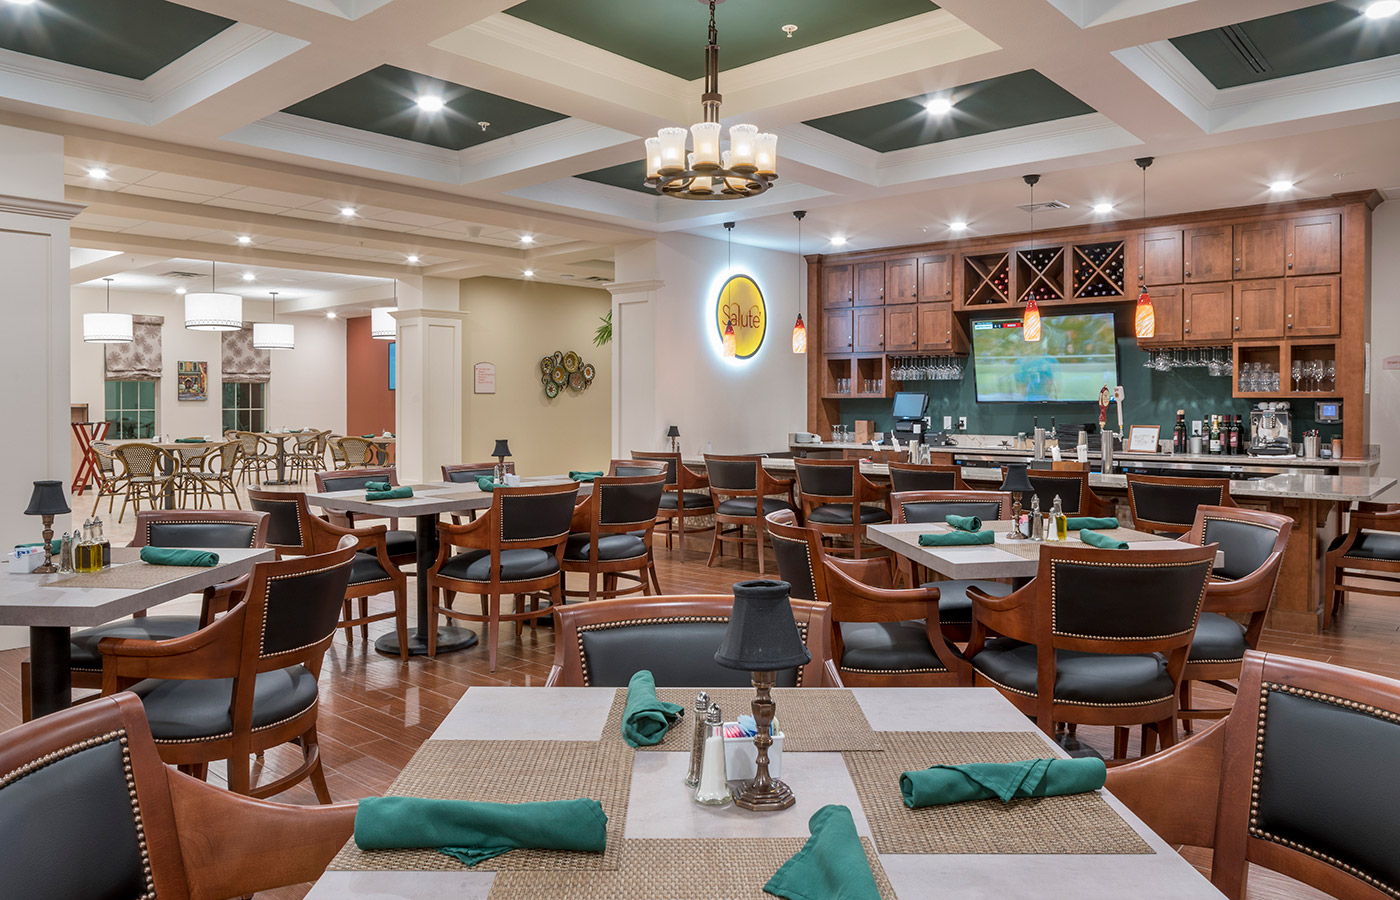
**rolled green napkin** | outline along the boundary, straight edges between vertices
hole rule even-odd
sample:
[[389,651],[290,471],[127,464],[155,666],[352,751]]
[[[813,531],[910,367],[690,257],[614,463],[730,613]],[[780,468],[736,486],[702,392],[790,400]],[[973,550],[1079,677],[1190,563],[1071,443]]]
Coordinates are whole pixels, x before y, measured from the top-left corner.
[[479,476],[475,479],[479,489],[485,492],[491,492],[497,487],[506,487],[507,485],[501,483],[495,482],[491,476]]
[[949,515],[945,517],[946,524],[959,531],[972,532],[977,532],[981,530],[982,522],[979,516],[972,516]]
[[411,487],[407,486],[402,486],[393,489],[380,491],[372,490],[367,490],[365,499],[370,501],[406,499],[413,497],[413,491]]
[[364,488],[368,491],[374,491],[379,492],[392,490],[394,486],[389,481],[368,481],[364,483]]
[[900,789],[906,807],[914,808],[996,798],[1006,802],[1016,798],[1055,796],[1087,792],[1103,788],[1106,778],[1105,762],[1097,758],[1041,759],[1002,764],[984,763],[957,765],[936,765],[924,770],[905,772],[900,776]]
[[591,482],[596,478],[604,475],[604,471],[575,471],[571,470],[568,474],[571,479],[577,482]]
[[1115,517],[1067,517],[1067,528],[1071,530],[1082,530],[1086,529],[1101,530],[1119,528],[1119,520]]
[[177,438],[174,443],[205,443],[204,439],[200,437],[189,437],[185,438]]
[[1104,549],[1126,550],[1130,548],[1126,542],[1099,534],[1097,531],[1087,530],[1079,530],[1078,536],[1081,541],[1094,547]]
[[605,851],[607,816],[595,799],[521,803],[499,803],[427,799],[411,797],[373,797],[360,800],[355,819],[354,840],[361,850],[378,850],[432,848],[472,866],[511,850],[521,848],[601,852]]
[[821,807],[809,820],[810,837],[801,849],[781,866],[764,886],[764,892],[793,900],[879,900],[880,894],[848,806],[834,804]]
[[141,548],[140,559],[144,562],[154,565],[211,567],[219,564],[219,555],[213,552],[181,548],[148,547]]
[[364,434],[359,436],[362,438],[369,439],[373,438],[377,435],[371,434]]
[[977,531],[973,532],[955,530],[948,532],[923,534],[919,535],[918,542],[920,546],[934,547],[985,545],[994,544],[995,538],[993,531]]
[[634,747],[655,745],[663,739],[672,724],[682,715],[684,710],[681,705],[659,700],[656,694],[654,678],[650,671],[644,669],[635,673],[629,681],[627,696],[622,719],[621,732],[627,745]]

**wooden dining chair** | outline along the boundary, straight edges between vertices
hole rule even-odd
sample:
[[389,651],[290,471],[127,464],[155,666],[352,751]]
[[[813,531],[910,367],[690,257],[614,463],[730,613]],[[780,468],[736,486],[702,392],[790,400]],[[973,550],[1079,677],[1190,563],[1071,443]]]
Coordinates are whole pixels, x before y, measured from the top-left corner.
[[887,464],[889,473],[891,493],[896,493],[916,491],[962,491],[968,489],[962,477],[961,467],[956,465],[915,464],[891,461]]
[[1272,870],[1341,900],[1391,900],[1400,894],[1400,859],[1396,853],[1395,809],[1400,797],[1400,779],[1393,761],[1400,755],[1400,681],[1325,663],[1250,650],[1245,654],[1238,692],[1230,715],[1204,732],[1165,751],[1109,770],[1106,787],[1169,844],[1211,848],[1210,881],[1228,900],[1246,900],[1250,864]]
[[1230,484],[1229,479],[1178,478],[1127,473],[1126,478],[1129,506],[1136,530],[1176,536],[1186,534],[1193,527],[1198,506],[1236,507],[1229,494]]
[[[751,673],[725,668],[714,661],[715,648],[722,642],[733,607],[732,595],[685,595],[642,598],[628,597],[554,607],[555,655],[546,687],[626,687],[633,673],[647,668],[660,687],[750,687]],[[798,630],[812,658],[808,664],[776,673],[778,687],[842,687],[831,662],[829,604],[793,598],[790,603]]]
[[711,530],[712,525],[692,526],[687,520],[714,516],[714,504],[709,492],[709,479],[706,473],[696,471],[685,465],[679,452],[644,451],[633,450],[630,455],[634,460],[660,462],[666,466],[666,488],[663,494],[658,515],[659,534],[665,537],[667,549],[672,549],[673,539],[683,559],[686,535]]
[[[563,590],[563,597],[586,597],[590,601],[638,592],[645,594],[661,593],[652,552],[653,533],[665,478],[663,467],[647,465],[648,474],[637,476],[602,476],[594,479],[591,492],[577,500],[562,560],[563,571],[587,575],[588,588],[584,591]],[[619,588],[619,578],[637,582],[631,587]],[[625,470],[631,461],[623,461]]]
[[[722,557],[724,543],[735,544],[741,560],[745,544],[755,544],[759,575],[765,572],[765,516],[783,509],[795,509],[793,498],[794,479],[780,479],[767,474],[760,456],[725,456],[705,454],[710,496],[715,512],[715,527],[713,544],[707,565],[712,566]],[[754,532],[754,537],[745,536],[746,527]]]
[[[482,462],[480,463],[446,464],[440,466],[444,482],[454,483],[475,484],[478,477],[494,477],[496,462]],[[465,511],[466,521],[474,521],[477,517],[477,510],[471,509]],[[461,524],[463,518],[462,514],[454,513],[449,516],[453,524]],[[505,462],[505,472],[514,474],[515,470],[515,463]]]
[[[390,558],[400,567],[417,564],[417,536],[415,531],[399,529],[397,518],[372,516],[367,514],[337,511],[327,511],[326,517],[329,522],[346,527],[358,527],[377,518],[387,518],[388,526],[385,536]],[[364,490],[368,482],[387,482],[393,487],[399,487],[397,471],[394,467],[359,467],[348,469],[315,472],[314,477],[318,493],[352,490]]]
[[[554,607],[562,604],[562,561],[578,491],[578,485],[544,485],[494,488],[490,510],[474,521],[463,525],[439,523],[439,554],[427,574],[429,597],[428,657],[436,656],[438,616],[485,623],[489,670],[496,669],[498,635],[500,622],[532,620],[540,618],[539,596],[547,594]],[[452,608],[452,599],[458,592],[481,595],[482,602],[480,614]],[[502,597],[508,594],[516,597],[516,610],[507,613],[501,610]],[[525,597],[529,598],[531,608],[524,608]]]
[[[234,608],[193,634],[160,642],[108,637],[98,645],[103,657],[103,697],[128,689],[142,701],[161,759],[203,779],[209,762],[226,759],[229,790],[256,797],[272,796],[309,777],[320,803],[331,803],[315,729],[320,698],[317,684],[325,652],[333,637],[345,590],[356,555],[357,537],[345,536],[334,551],[310,556],[255,564],[246,594]],[[295,770],[266,784],[253,786],[249,756],[289,742],[300,744],[303,760]]]
[[1347,594],[1352,593],[1400,598],[1400,504],[1364,503],[1348,514],[1348,530],[1331,542],[1324,556],[1323,629],[1328,629],[1334,617],[1344,604]]
[[[889,488],[873,482],[860,473],[860,460],[814,459],[795,459],[795,480],[803,521],[809,527],[826,537],[842,537],[851,541],[853,558],[862,559],[867,525],[890,522],[888,503]],[[878,555],[886,555],[887,551],[880,549]]]
[[1115,726],[1114,758],[1125,758],[1130,727],[1153,724],[1164,746],[1175,744],[1179,689],[1217,548],[1213,545],[1165,550],[1107,550],[1087,547],[1046,545],[1040,549],[1037,576],[1027,585],[1001,598],[970,588],[973,622],[965,656],[971,661],[977,686],[993,686],[1022,713],[1035,718],[1040,728],[1052,736],[1057,722]]
[[16,898],[218,898],[242,896],[317,879],[353,832],[356,803],[309,807],[254,800],[204,783],[164,765],[138,697],[125,693],[62,711],[0,733],[0,832],[0,872],[4,873],[4,895]]
[[[1090,487],[1090,474],[1087,469],[1075,471],[1059,471],[1044,469],[1029,469],[1027,474],[1036,494],[1040,498],[1042,511],[1047,513],[1051,510],[1055,496],[1060,497],[1062,511],[1068,516],[1112,516],[1115,512],[1114,505],[1096,494]],[[1030,509],[1030,496],[1023,499],[1023,509]],[[1005,481],[1006,469],[1003,465],[1002,477]]]

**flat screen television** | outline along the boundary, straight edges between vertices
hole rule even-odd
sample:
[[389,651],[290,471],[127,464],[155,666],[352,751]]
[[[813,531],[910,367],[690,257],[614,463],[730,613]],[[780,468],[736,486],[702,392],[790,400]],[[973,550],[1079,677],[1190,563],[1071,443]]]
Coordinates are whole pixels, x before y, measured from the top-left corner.
[[1010,402],[1097,402],[1100,389],[1106,384],[1111,388],[1119,383],[1113,312],[1042,315],[1041,341],[1029,343],[1023,339],[1021,319],[988,319],[971,322],[973,369],[978,403]]

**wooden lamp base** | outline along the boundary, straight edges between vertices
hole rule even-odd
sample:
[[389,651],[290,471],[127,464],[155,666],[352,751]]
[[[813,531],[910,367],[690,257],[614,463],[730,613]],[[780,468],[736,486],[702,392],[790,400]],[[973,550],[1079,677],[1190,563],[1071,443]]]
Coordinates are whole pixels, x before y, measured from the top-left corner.
[[752,683],[757,692],[752,707],[757,732],[754,738],[757,753],[755,777],[734,800],[736,806],[755,811],[774,811],[788,808],[795,804],[795,796],[787,785],[780,780],[771,778],[769,772],[768,748],[773,743],[770,731],[776,706],[770,692],[776,681],[776,672],[769,671],[761,672],[752,672]]
[[51,551],[54,532],[52,526],[54,517],[50,515],[44,515],[42,520],[44,527],[42,533],[45,562],[31,571],[35,574],[49,574],[58,572],[59,568],[53,564]]

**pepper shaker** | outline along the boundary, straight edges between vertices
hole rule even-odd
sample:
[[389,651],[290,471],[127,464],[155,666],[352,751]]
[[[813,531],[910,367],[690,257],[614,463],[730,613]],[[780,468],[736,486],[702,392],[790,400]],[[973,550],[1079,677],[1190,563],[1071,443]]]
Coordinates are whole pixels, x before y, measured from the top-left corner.
[[700,780],[705,741],[707,735],[706,722],[706,715],[711,704],[708,692],[700,691],[697,695],[694,706],[694,722],[692,744],[688,773],[684,781],[685,786],[692,789],[697,787]]

